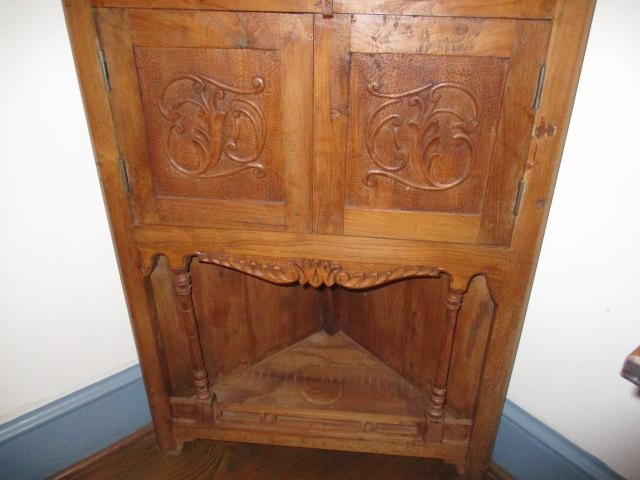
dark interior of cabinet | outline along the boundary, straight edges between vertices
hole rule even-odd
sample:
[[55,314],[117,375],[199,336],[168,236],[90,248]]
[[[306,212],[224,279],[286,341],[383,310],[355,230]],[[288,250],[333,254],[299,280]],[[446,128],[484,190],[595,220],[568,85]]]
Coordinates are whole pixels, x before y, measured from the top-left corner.
[[[398,435],[417,436],[429,401],[428,395],[444,333],[444,318],[448,278],[405,280],[366,290],[350,290],[339,287],[321,288],[276,285],[224,267],[192,262],[193,297],[199,334],[211,385],[219,403],[244,406],[224,411],[225,419],[236,422],[251,421],[253,415],[261,415],[263,405],[280,411],[279,423],[291,422],[292,428],[305,412],[330,412],[330,421],[323,417],[324,426],[329,421],[345,428],[369,415],[377,416],[376,430]],[[494,307],[483,276],[472,281],[462,305],[455,334],[445,411],[449,421],[470,424]],[[187,339],[181,326],[172,294],[171,274],[166,260],[160,259],[151,279],[158,314],[159,330],[167,364],[173,397],[191,397],[194,393]],[[286,416],[289,411],[297,411],[297,416]],[[386,417],[395,420],[384,423]]]

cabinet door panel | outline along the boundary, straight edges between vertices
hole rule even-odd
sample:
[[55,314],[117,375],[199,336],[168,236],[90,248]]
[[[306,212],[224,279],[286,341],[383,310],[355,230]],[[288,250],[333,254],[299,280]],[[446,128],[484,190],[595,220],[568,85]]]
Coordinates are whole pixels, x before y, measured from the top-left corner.
[[98,15],[100,31],[109,67],[112,109],[119,134],[121,152],[127,163],[135,219],[139,222],[175,225],[214,226],[309,231],[311,226],[310,184],[312,117],[312,16],[257,13],[195,12],[100,9]]
[[[336,110],[347,96],[344,156],[332,160],[333,175],[344,177],[342,197],[341,215],[333,215],[334,225],[328,226],[316,223],[316,230],[341,231],[348,235],[383,236],[390,238],[428,239],[471,243],[508,244],[514,219],[513,204],[518,183],[524,169],[533,123],[533,99],[548,40],[550,22],[489,19],[351,15],[346,23],[349,32],[340,40],[333,40],[333,55],[344,58],[348,68],[341,67],[324,86],[327,92],[317,92],[324,84],[316,83],[316,97],[328,97]],[[336,122],[337,115],[329,119],[316,118],[316,128],[320,133]],[[327,168],[316,153],[315,169],[321,172]],[[348,92],[346,96],[340,77],[348,77]],[[323,20],[316,17],[316,30]],[[325,189],[340,187],[325,183]]]
[[481,210],[508,62],[505,58],[391,54],[370,54],[354,53],[351,58],[350,104],[351,112],[348,148],[347,177],[350,181],[346,204],[358,208],[478,214]]

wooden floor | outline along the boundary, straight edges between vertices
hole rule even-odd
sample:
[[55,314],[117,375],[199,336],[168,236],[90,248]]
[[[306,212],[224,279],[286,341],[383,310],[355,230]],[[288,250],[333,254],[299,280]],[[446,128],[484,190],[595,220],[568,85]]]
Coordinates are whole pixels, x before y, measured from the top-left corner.
[[[82,479],[139,480],[149,479],[158,480],[197,480],[201,479],[234,480],[244,479],[257,480],[364,480],[438,480],[453,479],[457,477],[454,467],[439,461],[406,457],[353,453],[199,440],[185,444],[182,454],[176,457],[164,456],[159,453],[152,430],[148,428],[122,442],[79,463],[51,478],[58,480]],[[486,478],[497,478],[491,475]]]

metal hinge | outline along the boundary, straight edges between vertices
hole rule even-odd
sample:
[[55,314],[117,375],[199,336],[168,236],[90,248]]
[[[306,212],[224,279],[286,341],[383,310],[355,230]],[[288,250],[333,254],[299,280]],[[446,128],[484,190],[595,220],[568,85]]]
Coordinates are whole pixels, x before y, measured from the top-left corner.
[[516,216],[518,215],[521,203],[523,192],[524,192],[525,182],[524,178],[521,178],[518,184],[516,194],[513,211],[513,215]]
[[129,181],[129,177],[127,167],[126,160],[120,157],[119,162],[119,166],[123,184],[124,189],[127,194],[131,192],[131,189]]
[[532,106],[534,111],[537,111],[540,105],[542,92],[543,90],[546,72],[546,64],[543,64],[540,68],[534,97]]
[[101,71],[103,79],[104,87],[106,91],[110,91],[111,88],[110,83],[109,73],[107,65],[106,57],[103,49],[101,47],[98,51],[98,56],[100,64]]

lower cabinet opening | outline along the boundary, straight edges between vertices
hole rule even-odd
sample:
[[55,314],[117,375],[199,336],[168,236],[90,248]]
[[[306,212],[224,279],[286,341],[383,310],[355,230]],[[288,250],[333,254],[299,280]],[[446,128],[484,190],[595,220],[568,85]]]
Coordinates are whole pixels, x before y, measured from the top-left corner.
[[[177,433],[182,428],[192,436],[295,445],[305,438],[304,445],[323,448],[344,449],[393,452],[410,455],[434,456],[458,462],[472,430],[476,396],[486,344],[495,306],[483,277],[474,278],[464,296],[457,319],[444,392],[433,385],[441,361],[445,330],[448,277],[403,280],[363,290],[274,284],[222,266],[192,262],[190,273],[192,329],[182,323],[185,307],[175,295],[174,274],[162,257],[151,275],[151,289],[157,312],[159,339],[165,354],[167,372],[171,388],[171,409]],[[197,340],[201,354],[201,368],[194,368],[194,345]]]

